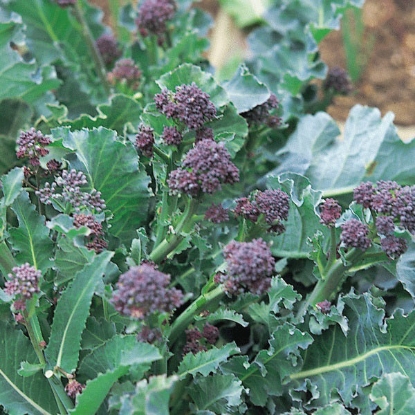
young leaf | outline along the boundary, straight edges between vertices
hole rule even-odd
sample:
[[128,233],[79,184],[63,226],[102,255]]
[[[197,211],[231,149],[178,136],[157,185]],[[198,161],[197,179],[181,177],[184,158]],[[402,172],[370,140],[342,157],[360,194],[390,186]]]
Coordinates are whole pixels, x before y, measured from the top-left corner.
[[192,375],[194,378],[198,372],[203,376],[208,376],[210,372],[215,372],[220,364],[227,361],[231,355],[240,353],[239,349],[233,341],[232,343],[228,343],[220,348],[213,348],[207,351],[202,351],[195,354],[187,353],[180,364],[178,369],[178,373],[182,379],[188,374]]
[[389,414],[404,415],[409,415],[415,413],[415,388],[413,387],[409,378],[398,372],[399,373],[385,373],[373,386],[369,396],[372,401],[376,403],[381,410],[376,412],[377,415],[385,415]]
[[30,342],[26,336],[19,330],[0,320],[0,331],[2,334],[0,340],[0,403],[8,413],[15,414],[52,415],[60,412],[55,402],[54,396],[48,382],[43,373],[38,372],[28,377],[24,377],[18,374],[22,362],[26,362],[26,366],[30,364],[35,365],[38,361],[36,355]]
[[198,377],[193,384],[189,387],[188,392],[195,404],[197,411],[209,410],[217,414],[236,414],[240,413],[237,407],[243,403],[241,398],[244,388],[241,381],[236,377],[232,375],[226,375],[214,374],[213,376],[205,377]]
[[309,409],[319,407],[336,401],[344,404],[348,407],[355,407],[354,400],[358,400],[358,404],[361,411],[369,411],[374,408],[363,388],[386,373],[399,372],[411,379],[415,377],[415,357],[414,353],[415,339],[415,311],[404,317],[402,310],[398,309],[393,316],[384,323],[384,311],[374,306],[370,295],[366,294],[359,296],[351,294],[342,298],[345,304],[344,315],[349,320],[349,330],[346,337],[339,325],[335,325],[315,338],[314,342],[306,351],[302,369],[288,376],[290,389],[304,390],[313,386],[313,391],[318,390],[313,396],[305,407]]
[[222,372],[226,374],[235,374],[238,378],[242,380],[244,387],[250,390],[250,399],[254,405],[265,406],[269,396],[282,396],[284,391],[284,386],[285,380],[290,374],[295,373],[301,369],[301,364],[300,349],[306,349],[312,342],[311,336],[302,332],[289,323],[285,324],[277,328],[272,334],[269,341],[270,349],[260,351],[253,362],[249,363],[246,356],[237,356],[221,366]]
[[63,137],[63,145],[74,152],[67,157],[71,168],[82,171],[86,174],[89,183],[92,187],[101,192],[107,207],[114,216],[109,222],[111,226],[109,232],[127,245],[129,245],[132,238],[136,236],[136,230],[147,218],[147,207],[150,194],[148,188],[149,179],[143,166],[139,163],[136,151],[129,142],[124,144],[119,141],[115,132],[101,127],[97,129],[89,130],[84,129],[80,131],[70,132],[68,128],[62,127],[53,131],[55,137]]
[[22,168],[17,167],[10,171],[9,171],[7,175],[3,176],[1,180],[2,186],[3,197],[1,200],[1,207],[9,207],[18,196],[22,190],[22,184],[24,176]]
[[22,264],[27,262],[36,268],[44,272],[52,266],[51,258],[53,257],[53,244],[49,236],[49,230],[45,225],[45,218],[37,213],[34,205],[30,202],[28,193],[24,191],[19,194],[11,206],[17,217],[19,222],[19,227],[10,229],[10,236],[9,240],[14,249],[18,251],[16,255],[16,260]]
[[45,356],[49,364],[53,368],[58,367],[69,373],[73,373],[77,367],[81,338],[89,312],[91,301],[96,287],[100,281],[111,258],[114,254],[109,251],[105,251],[95,257],[92,263],[85,266],[83,270],[79,271],[74,278],[73,282],[62,295],[56,308],[50,337],[48,345],[45,350]]
[[148,381],[145,379],[137,383],[135,393],[131,396],[124,396],[122,399],[122,406],[120,412],[125,415],[169,415],[169,402],[173,387],[178,380],[176,376],[165,377],[167,375],[151,376]]

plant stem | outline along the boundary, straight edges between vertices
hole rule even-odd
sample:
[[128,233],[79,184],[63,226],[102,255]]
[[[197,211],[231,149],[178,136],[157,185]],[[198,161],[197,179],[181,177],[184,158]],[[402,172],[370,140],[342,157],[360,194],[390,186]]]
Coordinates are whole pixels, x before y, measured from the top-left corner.
[[326,267],[327,273],[320,279],[307,299],[300,308],[296,317],[301,317],[306,311],[310,305],[314,306],[318,303],[322,301],[331,299],[339,290],[343,279],[347,271],[352,267],[354,262],[361,257],[365,253],[361,250],[357,249],[351,249],[345,256],[345,261],[351,265],[344,264],[341,258],[330,264],[329,268]]
[[209,305],[215,301],[219,300],[225,293],[222,285],[219,285],[209,292],[201,294],[188,308],[181,313],[173,323],[170,330],[170,334],[168,335],[170,346],[175,342],[180,335],[189,325],[193,321],[194,316],[205,310]]
[[107,96],[109,96],[111,92],[111,89],[106,76],[106,70],[101,56],[96,46],[95,41],[93,37],[89,27],[84,17],[82,7],[78,1],[73,5],[73,13],[75,17],[80,25],[82,30],[82,35],[91,55],[95,68],[95,69]]
[[174,233],[165,237],[161,243],[156,246],[153,250],[149,257],[150,260],[156,263],[160,262],[180,244],[184,238],[186,233],[190,231],[193,224],[192,217],[199,203],[197,199],[188,199],[187,202],[186,208],[177,226],[174,230]]

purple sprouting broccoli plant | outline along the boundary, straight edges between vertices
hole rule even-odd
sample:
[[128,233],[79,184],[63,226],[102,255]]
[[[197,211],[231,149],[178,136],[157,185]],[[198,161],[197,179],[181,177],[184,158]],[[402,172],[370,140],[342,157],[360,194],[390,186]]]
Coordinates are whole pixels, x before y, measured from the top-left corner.
[[137,319],[142,320],[155,313],[169,313],[182,304],[183,299],[183,295],[181,291],[175,288],[169,288],[171,276],[156,269],[155,266],[149,263],[142,263],[141,265],[132,267],[120,276],[118,281],[111,301],[117,311],[123,315]]
[[352,83],[349,75],[347,71],[337,66],[329,69],[327,76],[323,83],[323,89],[327,91],[331,90],[337,93],[342,95],[346,95],[350,93],[353,89]]
[[234,213],[237,217],[239,216],[257,224],[261,216],[265,219],[266,228],[270,232],[274,232],[281,235],[285,230],[285,225],[281,222],[288,219],[290,205],[289,204],[290,198],[285,192],[279,189],[268,189],[264,191],[257,191],[249,197],[245,197],[237,199]]
[[122,52],[119,47],[118,43],[115,37],[111,34],[102,34],[96,41],[96,46],[103,60],[104,64],[108,66],[112,64],[121,56]]
[[196,143],[194,147],[186,155],[182,163],[182,167],[171,172],[167,182],[171,193],[174,194],[182,192],[194,196],[200,193],[206,193],[211,194],[220,189],[222,184],[233,184],[239,181],[239,172],[236,166],[231,162],[229,153],[223,144],[210,140],[203,140]]
[[183,136],[181,132],[174,126],[165,126],[162,135],[162,139],[167,145],[178,146],[182,142]]
[[76,228],[79,228],[83,226],[87,227],[91,233],[87,237],[87,241],[86,246],[88,249],[93,250],[98,253],[102,252],[108,245],[104,238],[103,239],[104,233],[102,224],[95,219],[94,215],[82,213],[74,214],[73,223]]
[[215,106],[210,100],[210,95],[201,90],[194,82],[190,85],[184,84],[176,87],[175,92],[164,89],[158,94],[155,97],[156,108],[168,118],[172,118],[177,121],[182,123],[192,130],[198,130],[204,127],[204,124],[213,120],[216,116],[216,110]]
[[16,154],[18,158],[27,158],[29,162],[32,166],[39,166],[40,162],[40,157],[43,157],[50,153],[46,147],[52,142],[49,138],[45,136],[39,131],[32,127],[32,128],[25,132],[21,132],[21,133],[17,141],[18,148]]
[[30,300],[35,294],[40,292],[39,281],[42,275],[41,271],[32,266],[28,263],[24,263],[23,265],[17,266],[12,268],[12,273],[8,273],[8,278],[5,283],[5,293],[15,298],[15,308],[19,310],[26,310],[26,300]]
[[222,205],[218,204],[213,204],[206,210],[205,214],[204,219],[216,224],[224,222],[227,222],[229,219],[229,210],[224,208]]
[[321,223],[329,227],[333,227],[338,219],[341,217],[342,212],[342,208],[336,200],[332,198],[326,198],[320,206],[320,223]]
[[224,284],[225,290],[230,295],[248,291],[257,295],[262,295],[269,289],[271,281],[271,277],[274,271],[275,261],[266,242],[260,238],[247,242],[242,242],[232,241],[223,248],[224,255],[227,266],[227,274],[218,273],[215,278],[215,282]]
[[144,0],[140,6],[138,12],[138,16],[135,22],[141,36],[146,37],[150,35],[155,35],[157,38],[159,46],[164,43],[167,33],[167,23],[173,18],[176,11],[176,4],[174,0]]
[[140,79],[142,74],[139,68],[132,59],[124,58],[116,61],[113,70],[107,74],[108,81],[113,85],[116,85],[134,90],[138,89]]
[[140,124],[138,133],[136,135],[135,147],[140,150],[143,155],[150,158],[153,157],[153,147],[155,143],[154,130],[150,127],[143,124]]
[[357,248],[363,250],[365,250],[369,248],[371,244],[371,241],[369,237],[369,227],[357,219],[352,218],[341,225],[342,231],[340,238],[342,246],[349,248]]
[[94,189],[88,191],[83,190],[88,184],[85,174],[81,172],[73,169],[69,171],[63,170],[61,175],[56,176],[54,181],[51,185],[48,181],[43,187],[35,192],[41,202],[47,205],[52,204],[60,210],[66,213],[80,213],[83,211],[102,212],[106,207],[105,203],[101,196],[101,192]]
[[265,124],[272,128],[277,127],[281,125],[281,119],[276,115],[271,115],[272,111],[279,108],[279,102],[275,94],[271,94],[267,101],[262,104],[258,105],[252,109],[241,114],[247,121],[249,126],[260,125]]
[[206,323],[201,331],[196,326],[186,330],[186,342],[183,348],[183,354],[191,353],[195,354],[202,351],[205,351],[209,348],[206,346],[215,344],[219,337],[219,330],[216,326]]

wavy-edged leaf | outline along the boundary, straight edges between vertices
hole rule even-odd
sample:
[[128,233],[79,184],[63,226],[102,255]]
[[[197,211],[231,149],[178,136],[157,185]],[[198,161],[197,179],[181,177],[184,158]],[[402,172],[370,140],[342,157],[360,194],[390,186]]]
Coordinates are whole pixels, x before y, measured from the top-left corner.
[[234,357],[228,362],[221,365],[222,372],[226,374],[235,374],[238,378],[242,380],[244,387],[250,390],[250,399],[254,405],[265,406],[269,396],[283,396],[285,379],[290,375],[297,372],[301,369],[301,362],[300,349],[306,349],[312,343],[312,339],[310,335],[302,332],[289,323],[285,323],[274,331],[270,337],[268,350],[263,350],[259,352],[253,362],[249,363],[247,356],[238,356]]
[[54,316],[49,343],[45,350],[45,355],[50,366],[53,368],[57,366],[68,373],[73,373],[76,369],[80,350],[81,336],[84,330],[94,292],[103,275],[108,264],[113,255],[113,252],[105,251],[96,256],[91,264],[87,264],[81,271],[77,273],[72,283],[61,296],[57,305]]
[[230,80],[222,84],[226,91],[231,101],[237,109],[238,113],[247,112],[258,105],[262,104],[271,96],[268,88],[265,84],[261,82],[253,75],[249,71],[245,65],[241,65],[234,77]]
[[304,363],[302,369],[289,375],[286,380],[289,384],[291,393],[308,390],[313,395],[305,407],[307,409],[323,406],[336,401],[343,403],[349,408],[358,405],[362,413],[367,413],[374,409],[373,403],[369,399],[364,388],[387,373],[398,372],[406,376],[411,380],[415,379],[415,311],[405,316],[402,310],[398,309],[393,316],[385,321],[384,311],[374,306],[372,302],[372,297],[368,294],[360,295],[351,294],[342,298],[345,304],[344,315],[349,320],[349,330],[346,337],[340,326],[336,325],[325,331],[320,336],[316,336],[314,343],[308,348],[304,356]]
[[227,375],[216,374],[212,376],[195,379],[194,383],[188,388],[188,392],[194,402],[196,408],[195,409],[200,411],[209,410],[217,414],[240,414],[238,407],[243,403],[242,398],[242,394],[244,390],[242,383],[238,378],[231,374]]
[[396,267],[396,277],[403,285],[405,289],[409,292],[413,299],[415,299],[415,244],[413,241],[408,244],[408,248],[406,252],[401,256],[397,262]]
[[313,189],[309,180],[305,177],[298,174],[287,173],[279,176],[270,175],[267,179],[267,187],[274,189],[280,188],[290,195],[291,199],[288,220],[283,222],[286,229],[281,235],[271,237],[273,242],[271,249],[274,255],[283,257],[302,258],[307,258],[312,249],[308,239],[312,235],[319,230],[326,236],[328,233],[327,229],[320,224],[320,219],[316,213],[316,208],[321,200],[321,192]]
[[36,364],[38,360],[31,344],[27,337],[20,331],[0,320],[0,404],[4,407],[8,413],[16,415],[24,414],[43,415],[55,414],[59,412],[55,402],[54,396],[48,382],[43,373],[38,372],[28,377],[21,376],[18,372],[23,361],[27,364]]
[[[404,142],[399,138],[393,125],[393,113],[387,113],[382,120],[378,109],[356,105],[351,110],[344,128],[343,138],[340,138],[340,131],[331,117],[325,113],[304,116],[300,121],[295,132],[290,137],[285,147],[277,154],[281,164],[273,173],[294,172],[307,176],[314,189],[323,191],[325,195],[337,195],[350,192],[363,181],[395,180],[403,184],[412,183],[415,170],[411,161],[415,155],[415,140]],[[390,163],[390,157],[392,153],[401,162],[397,163]]]
[[117,131],[118,135],[123,135],[127,126],[137,127],[140,122],[140,117],[142,113],[142,107],[134,98],[121,94],[115,94],[111,98],[109,103],[98,105],[96,108],[98,115],[94,116],[83,114],[78,118],[74,120],[69,120],[65,117],[62,117],[62,112],[56,113],[56,118],[48,120],[49,127],[62,125],[71,127],[71,130],[80,130],[84,128],[90,129],[94,128],[103,127],[108,129]]
[[213,348],[207,351],[202,351],[195,354],[189,353],[186,354],[180,364],[177,372],[180,377],[183,378],[188,374],[195,376],[199,373],[203,376],[208,376],[210,373],[215,372],[219,365],[227,361],[231,355],[240,353],[239,349],[234,342],[227,344],[220,348]]
[[243,319],[243,316],[231,309],[219,308],[219,309],[211,313],[206,317],[195,316],[195,320],[204,320],[208,322],[213,324],[222,321],[231,321],[237,323],[243,327],[247,327],[249,323]]
[[389,414],[398,415],[411,415],[415,413],[415,389],[412,385],[410,379],[398,372],[399,373],[387,373],[382,376],[380,380],[373,385],[370,395],[370,399],[377,404],[380,410],[375,413],[378,415],[385,415]]
[[52,134],[56,137],[63,137],[63,145],[74,152],[67,157],[71,168],[82,171],[86,174],[90,186],[100,191],[107,207],[113,215],[109,222],[109,233],[121,239],[125,244],[129,246],[132,238],[136,237],[136,229],[147,220],[147,208],[150,194],[148,189],[149,179],[143,166],[138,161],[137,153],[130,142],[123,143],[118,140],[116,132],[102,127],[90,130],[85,129],[72,132],[66,127],[54,129]]
[[24,177],[23,169],[16,167],[1,178],[2,186],[3,197],[0,202],[2,206],[6,207],[11,205],[18,196],[22,190],[22,185]]
[[[30,104],[34,103],[49,91],[58,87],[60,83],[52,67],[43,67],[39,68],[35,62],[25,62],[18,52],[10,47],[14,43],[19,44],[22,37],[22,31],[23,27],[20,17],[12,13],[3,12],[0,16],[0,51],[2,58],[0,61],[0,101],[12,98],[19,98]],[[52,95],[48,95],[50,103],[53,101]]]
[[147,343],[137,342],[136,337],[131,335],[127,336],[120,335],[116,335],[94,350],[81,361],[79,372],[83,377],[92,378],[96,376],[101,372],[103,373],[109,370],[114,370],[119,366],[144,365],[149,367],[152,362],[159,360],[162,356],[156,347]]
[[22,264],[27,262],[39,270],[44,272],[52,266],[51,258],[53,257],[53,243],[49,236],[49,230],[45,225],[45,220],[44,216],[39,215],[34,206],[30,201],[27,191],[23,191],[15,199],[11,206],[17,217],[19,224],[19,228],[12,228],[9,230],[10,236],[9,240],[14,249],[18,251],[16,255],[16,260]]

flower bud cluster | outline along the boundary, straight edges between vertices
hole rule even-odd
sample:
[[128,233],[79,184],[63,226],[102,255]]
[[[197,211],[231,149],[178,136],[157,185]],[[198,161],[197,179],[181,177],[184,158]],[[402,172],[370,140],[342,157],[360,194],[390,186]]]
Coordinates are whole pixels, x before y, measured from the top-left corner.
[[153,148],[155,141],[154,132],[153,128],[140,123],[139,130],[136,136],[135,147],[140,150],[143,155],[150,158],[153,156]]
[[87,237],[88,239],[86,246],[88,249],[93,250],[97,253],[102,252],[107,246],[107,242],[103,238],[104,233],[103,231],[102,224],[95,220],[95,217],[91,214],[86,214],[80,213],[74,215],[73,225],[77,228],[84,226],[90,230],[90,235]]
[[51,140],[43,135],[40,131],[36,131],[33,127],[28,131],[22,132],[17,140],[18,149],[16,153],[18,158],[28,158],[29,162],[32,166],[38,166],[40,163],[40,158],[49,154],[49,150],[45,147],[51,143]]
[[247,290],[255,294],[260,295],[264,294],[269,289],[271,282],[270,277],[274,271],[275,261],[267,244],[260,238],[247,242],[241,242],[233,241],[226,245],[223,251],[227,265],[227,274],[217,274],[215,278],[215,282],[224,284],[225,291],[230,294],[236,294]]
[[406,241],[402,238],[394,236],[395,224],[408,231],[413,234],[415,233],[415,186],[402,186],[394,181],[384,181],[380,180],[374,184],[370,182],[364,182],[354,189],[354,200],[366,208],[371,209],[375,217],[375,223],[377,232],[381,239],[381,247],[390,258],[397,258],[405,252],[407,248]]
[[141,79],[141,71],[132,59],[126,58],[117,61],[113,70],[107,74],[108,81],[112,84],[120,84],[125,85],[134,90],[138,88],[140,77]]
[[244,117],[247,121],[249,126],[265,124],[272,128],[279,127],[277,126],[281,125],[281,120],[278,116],[274,116],[270,114],[273,110],[278,108],[279,104],[278,100],[275,94],[271,94],[267,101],[262,104],[258,105],[252,109],[248,111],[239,114]]
[[208,94],[204,92],[193,82],[190,86],[185,84],[176,87],[175,93],[164,88],[161,93],[157,94],[155,97],[156,108],[168,118],[172,118],[177,121],[184,123],[190,130],[197,130],[202,128],[206,122],[213,120],[216,115],[216,109]]
[[329,70],[325,80],[323,84],[323,89],[327,91],[332,90],[340,94],[345,95],[349,94],[353,89],[351,80],[346,70],[339,67],[333,67],[329,69]]
[[192,196],[197,196],[200,192],[211,194],[220,189],[222,184],[232,184],[239,181],[239,172],[236,166],[230,160],[230,155],[224,145],[211,140],[203,140],[196,143],[194,147],[187,153],[182,163],[182,167],[171,172],[167,181],[169,188],[173,194],[181,192],[186,193]]
[[88,184],[85,174],[81,172],[73,169],[70,171],[63,170],[61,175],[56,177],[54,182],[51,184],[47,182],[44,187],[35,193],[43,204],[52,204],[54,200],[59,204],[65,206],[70,205],[77,214],[83,210],[89,210],[99,212],[105,209],[106,206],[104,201],[101,197],[101,192],[94,189],[87,192],[80,189]]
[[155,266],[149,263],[143,263],[139,266],[136,266],[131,268],[125,273],[120,276],[118,281],[111,301],[117,311],[124,315],[139,319],[144,319],[153,313],[162,312],[170,312],[181,305],[183,300],[183,295],[181,291],[175,288],[169,288],[170,279],[170,275],[158,271]]
[[268,231],[275,232],[279,234],[285,231],[285,226],[280,222],[288,219],[289,209],[289,197],[286,193],[279,189],[270,189],[263,191],[257,191],[254,196],[250,198],[244,197],[237,200],[234,212],[236,216],[241,216],[255,223],[259,220],[260,215],[264,216],[266,222],[269,226]]
[[197,327],[186,330],[186,342],[183,349],[183,354],[191,353],[195,354],[201,351],[206,351],[207,349],[206,344],[215,344],[219,336],[219,330],[216,326],[206,323],[204,327],[202,333]]
[[75,379],[69,379],[68,383],[65,386],[65,391],[67,394],[71,399],[76,399],[77,394],[81,394],[86,385],[82,384]]
[[5,283],[5,293],[11,296],[19,296],[23,300],[28,300],[32,298],[34,294],[40,292],[39,285],[39,280],[41,276],[41,272],[32,266],[28,263],[23,264],[23,265],[12,268],[12,273],[8,274],[8,279]]
[[221,205],[212,204],[206,211],[205,214],[204,219],[216,224],[228,221],[229,219],[229,213],[227,209],[226,209]]
[[176,3],[172,0],[145,0],[141,5],[138,12],[138,16],[135,22],[142,37],[146,37],[150,35],[156,35],[160,46],[164,41],[167,28],[167,22],[173,18],[176,10]]
[[96,46],[100,54],[105,65],[111,65],[115,61],[121,56],[121,50],[119,49],[117,41],[113,35],[109,34],[104,34],[96,40]]
[[326,198],[320,206],[320,223],[321,223],[329,227],[333,227],[338,219],[341,217],[342,212],[342,208],[336,200],[331,198]]
[[344,247],[351,248],[358,248],[362,250],[366,250],[371,245],[371,241],[368,236],[369,234],[369,229],[367,225],[361,222],[357,219],[352,218],[347,221],[341,225],[342,231],[340,236],[341,242]]

